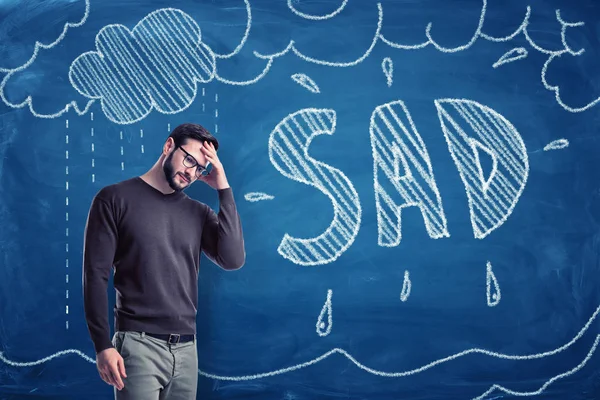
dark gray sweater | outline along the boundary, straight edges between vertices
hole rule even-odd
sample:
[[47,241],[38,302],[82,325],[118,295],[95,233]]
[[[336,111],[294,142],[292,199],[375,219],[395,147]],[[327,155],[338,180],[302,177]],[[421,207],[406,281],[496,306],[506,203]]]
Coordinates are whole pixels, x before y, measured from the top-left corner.
[[84,309],[88,328],[96,353],[112,346],[109,328],[107,287],[110,274],[114,269],[114,285],[116,292],[115,331],[127,330],[162,333],[195,334],[198,293],[198,275],[201,250],[211,260],[224,269],[239,269],[245,262],[245,252],[242,228],[231,188],[218,190],[219,206],[218,214],[205,204],[190,198],[183,192],[164,194],[137,176],[103,188],[93,198],[85,226],[83,262],[83,291]]

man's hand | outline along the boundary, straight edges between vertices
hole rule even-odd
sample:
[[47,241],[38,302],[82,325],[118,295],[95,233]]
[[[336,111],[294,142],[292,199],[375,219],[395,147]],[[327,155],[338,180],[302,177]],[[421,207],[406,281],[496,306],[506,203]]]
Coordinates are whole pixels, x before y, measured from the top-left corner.
[[206,183],[214,189],[224,189],[229,187],[229,185],[225,173],[224,169],[217,155],[216,150],[213,144],[205,140],[201,149],[206,158],[212,165],[212,169],[209,175],[199,177],[198,180],[202,181]]
[[115,348],[110,347],[97,354],[96,360],[98,369],[100,376],[107,384],[115,386],[118,390],[122,390],[124,386],[122,379],[122,377],[127,377],[125,370],[124,361],[122,357]]

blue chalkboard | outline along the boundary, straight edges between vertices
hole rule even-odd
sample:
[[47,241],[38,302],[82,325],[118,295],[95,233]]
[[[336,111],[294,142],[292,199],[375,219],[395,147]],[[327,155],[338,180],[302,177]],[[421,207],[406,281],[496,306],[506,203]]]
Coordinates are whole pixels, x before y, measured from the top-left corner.
[[[83,311],[82,292],[83,231],[91,200],[102,187],[142,174],[155,162],[170,131],[183,122],[201,123],[219,139],[221,155],[244,227],[247,259],[242,270],[224,272],[203,255],[201,260],[198,311],[199,399],[487,399],[524,397],[569,400],[600,399],[600,322],[600,185],[598,117],[600,77],[599,3],[592,0],[535,2],[422,0],[411,2],[344,0],[115,1],[111,0],[45,1],[0,1],[0,399],[111,399],[113,390],[99,378]],[[214,190],[199,181],[185,193],[217,210],[219,201]],[[115,295],[109,281],[110,322]]]

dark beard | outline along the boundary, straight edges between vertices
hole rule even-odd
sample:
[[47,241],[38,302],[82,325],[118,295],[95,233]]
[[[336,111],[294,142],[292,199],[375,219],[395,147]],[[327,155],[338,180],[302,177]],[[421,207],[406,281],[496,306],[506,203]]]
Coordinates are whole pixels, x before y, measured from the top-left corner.
[[186,188],[184,187],[180,187],[174,180],[175,176],[174,169],[172,163],[172,159],[175,152],[171,152],[165,161],[163,165],[163,171],[165,178],[169,185],[174,191],[179,192]]

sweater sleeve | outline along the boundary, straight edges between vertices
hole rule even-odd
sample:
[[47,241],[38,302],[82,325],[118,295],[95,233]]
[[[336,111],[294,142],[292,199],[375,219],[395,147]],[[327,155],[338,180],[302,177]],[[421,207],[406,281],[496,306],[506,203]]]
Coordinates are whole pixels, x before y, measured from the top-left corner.
[[96,353],[113,346],[110,336],[108,316],[108,297],[107,293],[108,281],[113,264],[118,238],[116,223],[110,206],[107,202],[96,195],[93,200],[89,211],[84,232],[83,269],[83,295],[84,309],[87,325]]
[[246,255],[242,227],[241,222],[234,199],[233,193],[231,188],[227,188],[218,190],[219,204],[219,211],[217,215],[208,205],[202,233],[202,240],[201,247],[207,257],[222,268],[228,270],[233,270],[241,268],[244,264]]

